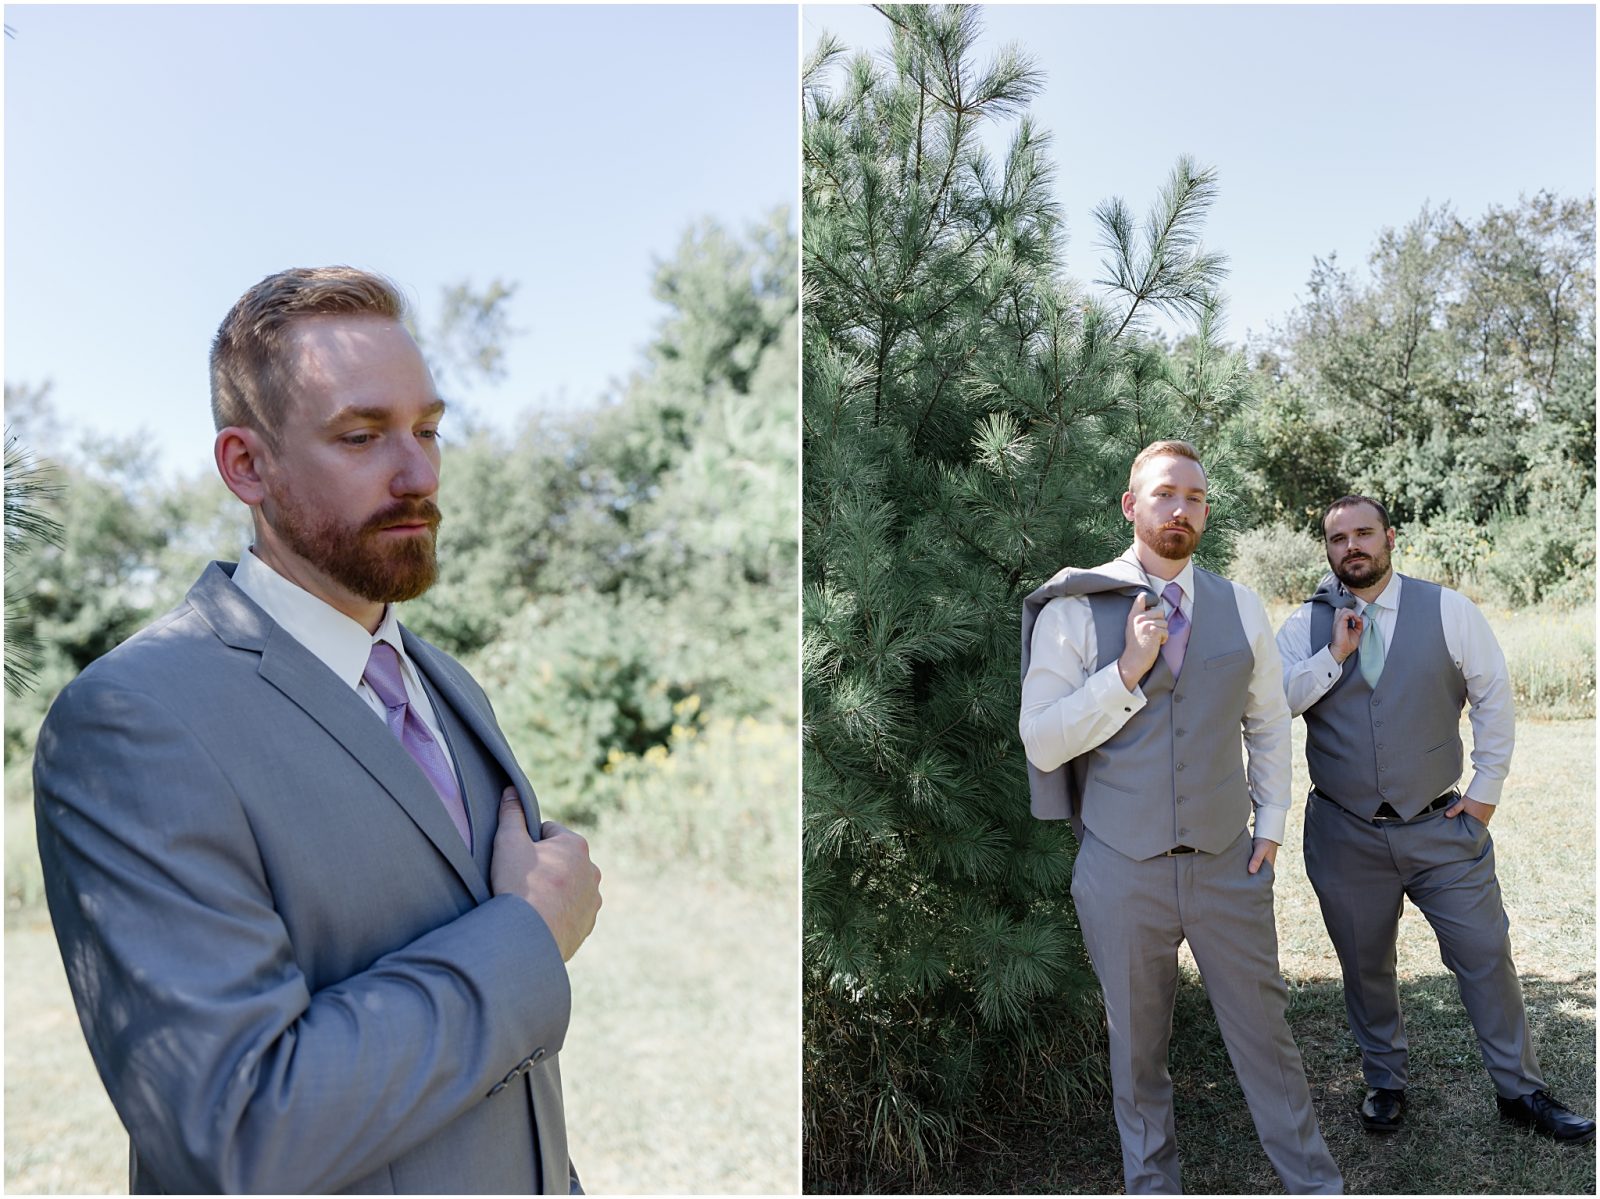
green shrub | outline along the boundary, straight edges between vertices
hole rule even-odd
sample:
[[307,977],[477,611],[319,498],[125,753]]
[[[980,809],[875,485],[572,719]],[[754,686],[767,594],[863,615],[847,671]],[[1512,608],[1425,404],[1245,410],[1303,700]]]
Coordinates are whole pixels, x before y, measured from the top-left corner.
[[1579,510],[1560,513],[1545,512],[1503,520],[1492,529],[1492,547],[1476,565],[1474,583],[1485,598],[1508,607],[1525,607],[1548,602],[1564,605],[1591,605],[1594,596],[1593,573],[1595,560],[1593,494]]
[[698,724],[698,700],[693,696],[678,703],[669,741],[636,756],[613,752],[594,788],[602,810],[596,837],[601,844],[625,848],[633,859],[702,867],[703,874],[760,889],[793,891],[797,884],[797,729],[787,722],[746,718]]
[[1321,578],[1327,573],[1327,560],[1322,544],[1313,537],[1282,525],[1274,525],[1248,531],[1235,538],[1230,577],[1249,587],[1265,600],[1303,601],[1312,594]]
[[7,911],[44,905],[42,872],[36,844],[31,778],[31,751],[26,758],[9,760],[5,770],[5,826],[4,879]]
[[1397,531],[1394,567],[1399,572],[1426,579],[1473,594],[1473,589],[1465,584],[1479,563],[1491,551],[1492,543],[1488,528],[1467,517],[1454,514],[1441,514],[1422,525],[1411,525]]
[[616,755],[637,756],[670,742],[677,704],[698,692],[702,676],[692,655],[684,654],[683,631],[662,627],[659,600],[620,601],[614,596],[581,595],[527,604],[508,621],[501,637],[468,660],[469,668],[492,699],[504,733],[546,809],[560,821],[594,822],[606,798],[602,773]]

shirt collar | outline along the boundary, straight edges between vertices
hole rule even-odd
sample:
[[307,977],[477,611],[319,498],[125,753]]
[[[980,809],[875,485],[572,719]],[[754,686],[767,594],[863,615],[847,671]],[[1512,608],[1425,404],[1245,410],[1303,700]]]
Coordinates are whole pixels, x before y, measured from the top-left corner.
[[1366,601],[1362,603],[1361,611],[1365,610],[1369,603],[1375,603],[1382,608],[1393,612],[1397,611],[1401,594],[1401,576],[1396,572],[1391,572],[1390,580],[1382,592],[1372,601]]
[[391,643],[404,659],[400,628],[393,605],[387,605],[377,633],[370,635],[364,626],[286,578],[260,559],[251,549],[244,550],[232,580],[266,614],[353,689],[359,685],[374,643],[381,640]]
[[[1184,565],[1181,571],[1170,581],[1178,584],[1183,595],[1185,608],[1192,611],[1194,591],[1194,565],[1191,557]],[[1143,566],[1138,560],[1135,547],[1131,545],[1121,557],[1133,565],[1134,569],[1143,574],[1150,586],[1161,596],[1169,582],[1145,572]]]

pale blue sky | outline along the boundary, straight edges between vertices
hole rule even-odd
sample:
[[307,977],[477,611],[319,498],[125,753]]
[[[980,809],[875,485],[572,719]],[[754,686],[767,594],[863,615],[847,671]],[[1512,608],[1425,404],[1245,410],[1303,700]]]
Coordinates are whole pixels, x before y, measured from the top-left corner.
[[635,367],[662,311],[648,295],[653,260],[669,257],[686,227],[704,215],[741,230],[781,203],[794,207],[797,187],[796,10],[791,6],[6,6],[5,80],[5,379],[54,382],[54,402],[68,422],[113,433],[145,432],[171,473],[209,469],[211,440],[206,362],[210,338],[231,304],[254,281],[285,266],[342,262],[384,271],[403,285],[424,315],[436,311],[439,286],[466,278],[482,286],[495,276],[521,283],[510,315],[527,333],[510,345],[506,382],[459,393],[490,420],[534,406],[587,404]]
[[[1545,187],[1572,198],[1593,192],[1595,180],[1595,9],[1589,5],[996,5],[984,9],[984,45],[989,53],[1010,41],[1032,55],[1045,74],[1044,92],[1031,107],[1038,126],[1053,133],[1058,195],[1068,226],[1067,274],[1085,283],[1101,275],[1093,210],[1102,199],[1119,194],[1142,216],[1182,152],[1220,169],[1220,195],[1207,224],[1208,245],[1231,258],[1225,338],[1239,343],[1288,311],[1303,294],[1314,257],[1337,252],[1341,263],[1361,266],[1381,227],[1404,225],[1430,200],[1469,218]],[[868,7],[806,4],[801,17],[807,53],[825,28],[854,50],[887,46],[886,22]]]

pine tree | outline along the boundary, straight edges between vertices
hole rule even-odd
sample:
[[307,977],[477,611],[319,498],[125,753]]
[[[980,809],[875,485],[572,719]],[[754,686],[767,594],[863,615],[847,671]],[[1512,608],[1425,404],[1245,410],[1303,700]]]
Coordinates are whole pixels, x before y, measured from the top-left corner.
[[[1017,728],[1020,599],[1062,565],[1094,565],[1125,549],[1129,533],[1116,505],[1132,455],[1157,436],[1190,437],[1214,449],[1218,422],[1238,400],[1242,372],[1208,345],[1222,260],[1200,247],[1199,222],[1216,189],[1215,175],[1183,159],[1142,225],[1116,200],[1096,213],[1109,256],[1100,299],[1060,279],[1061,231],[1046,137],[1025,115],[1042,74],[1012,48],[977,65],[978,9],[889,5],[893,61],[883,68],[825,38],[804,71],[803,572],[806,1168],[808,1188],[917,1185],[964,1140],[980,1113],[1063,1113],[1106,1090],[1100,1001],[1069,898],[1072,841],[1064,826],[1032,819]],[[1154,308],[1201,318],[1184,374],[1141,330]],[[991,155],[979,134],[1008,121],[1009,148]],[[1227,467],[1212,470],[1213,489],[1227,491]]]
[[8,429],[4,445],[4,564],[13,584],[6,589],[4,663],[6,692],[16,697],[37,683],[43,650],[35,629],[33,594],[27,587],[17,582],[24,558],[43,545],[61,545],[63,531],[58,520],[40,505],[57,495],[60,487],[51,480],[49,468],[40,464]]

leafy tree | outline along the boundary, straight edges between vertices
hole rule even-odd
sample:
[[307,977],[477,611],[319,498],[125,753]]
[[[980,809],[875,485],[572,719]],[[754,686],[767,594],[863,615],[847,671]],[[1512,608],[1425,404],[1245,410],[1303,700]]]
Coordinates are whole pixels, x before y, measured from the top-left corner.
[[165,580],[160,562],[175,533],[158,503],[159,486],[151,482],[151,452],[136,438],[121,440],[85,435],[74,448],[57,439],[59,432],[48,398],[48,388],[7,387],[7,398],[28,438],[38,436],[52,446],[51,492],[39,496],[39,513],[61,529],[58,540],[36,545],[13,574],[8,561],[7,596],[26,594],[29,613],[27,629],[38,642],[36,688],[5,705],[7,762],[26,761],[39,722],[60,688],[85,666],[130,635],[179,595],[192,577],[178,587]]
[[798,455],[794,421],[798,331],[795,239],[784,211],[740,237],[707,222],[693,228],[655,274],[654,293],[668,311],[620,399],[596,411],[529,418],[511,442],[482,430],[449,450],[441,500],[440,583],[406,610],[407,623],[464,655],[494,693],[503,723],[532,775],[575,816],[599,801],[603,773],[616,755],[636,756],[669,744],[675,727],[694,727],[715,717],[793,716]]
[[[594,807],[613,754],[640,755],[713,718],[794,716],[797,286],[794,236],[781,210],[743,236],[702,224],[655,271],[655,291],[667,307],[658,336],[620,401],[605,409],[528,417],[511,439],[471,425],[446,452],[438,587],[406,608],[405,621],[467,658],[492,685],[508,729],[532,775],[573,813]],[[39,692],[6,708],[8,749],[24,761],[43,710],[70,677],[176,601],[213,557],[233,558],[248,541],[248,513],[210,473],[174,484],[155,482],[148,450],[91,436],[68,448],[43,388],[8,388],[8,406],[29,441],[52,446],[63,488],[49,508],[66,529],[61,544],[35,554],[30,566],[43,651]],[[440,314],[419,338],[432,366],[457,388],[500,371],[513,285],[496,282],[481,291],[464,284],[445,291]]]
[[1492,207],[1474,222],[1445,209],[1426,208],[1403,228],[1383,230],[1368,259],[1368,279],[1359,278],[1331,257],[1314,263],[1307,302],[1290,314],[1259,361],[1263,403],[1239,422],[1240,432],[1264,447],[1251,484],[1261,510],[1310,529],[1328,498],[1351,489],[1385,497],[1399,524],[1456,521],[1481,528],[1526,518],[1559,522],[1577,571],[1593,556],[1581,547],[1591,541],[1594,474],[1594,199],[1565,200],[1543,191],[1511,208]]
[[[449,394],[478,381],[499,381],[505,378],[505,345],[524,331],[512,325],[509,308],[519,285],[496,278],[480,290],[465,280],[441,287],[438,309],[425,329],[412,320],[410,327],[424,354],[437,385]],[[480,423],[471,406],[452,393],[451,427],[462,434],[471,434]]]
[[[986,1117],[1025,1110],[1058,1115],[1104,1088],[1099,996],[1067,898],[1072,846],[1064,826],[1031,818],[1017,728],[1020,599],[1062,565],[1092,565],[1125,549],[1129,534],[1116,505],[1133,454],[1157,436],[1193,437],[1206,450],[1223,528],[1237,487],[1239,441],[1225,426],[1246,392],[1245,371],[1211,337],[1222,260],[1200,244],[1200,222],[1217,188],[1215,174],[1183,159],[1142,223],[1118,200],[1096,213],[1108,259],[1099,297],[1059,278],[1061,232],[1046,137],[1024,113],[1042,78],[1026,58],[1009,47],[981,65],[977,8],[884,6],[893,42],[885,66],[825,38],[804,71],[804,559],[803,570],[806,1181],[863,1190],[919,1183]],[[1143,334],[1146,315],[1156,308],[1200,319],[1195,341],[1176,357]],[[1003,155],[989,151],[1004,123],[1011,137]]]

